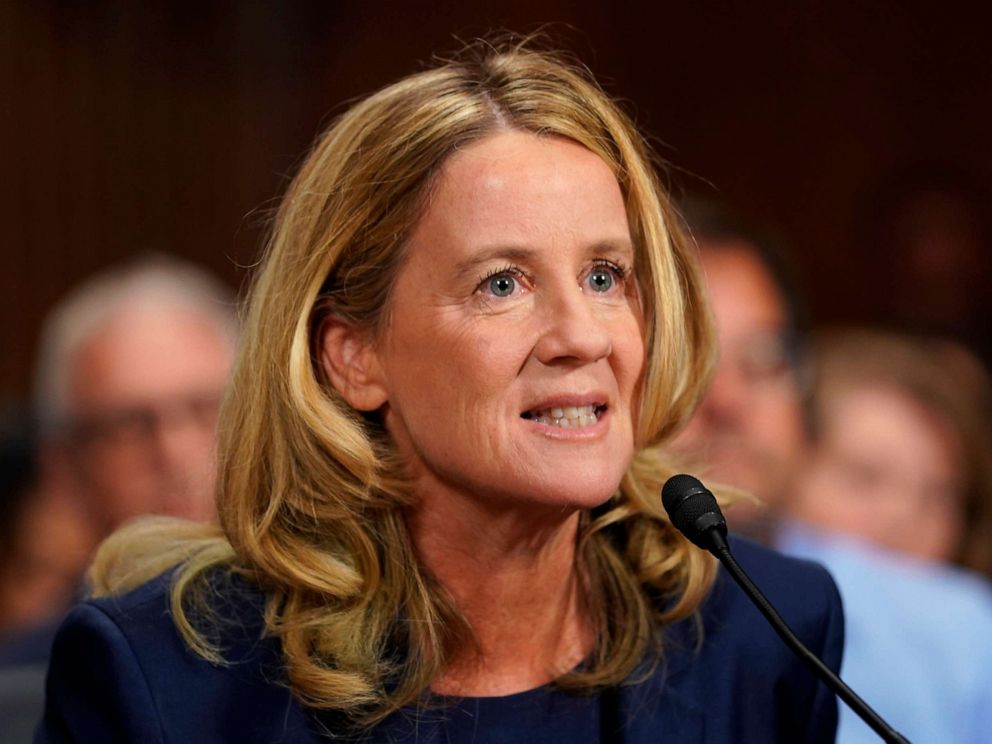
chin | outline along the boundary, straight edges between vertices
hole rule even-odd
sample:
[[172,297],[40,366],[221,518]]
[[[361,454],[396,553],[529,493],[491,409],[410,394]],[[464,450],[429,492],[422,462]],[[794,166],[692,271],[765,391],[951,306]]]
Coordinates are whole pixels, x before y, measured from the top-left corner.
[[606,503],[616,492],[622,476],[618,477],[603,478],[598,482],[577,478],[567,487],[562,487],[562,483],[545,483],[541,484],[525,497],[527,501],[570,511],[579,511],[593,509]]

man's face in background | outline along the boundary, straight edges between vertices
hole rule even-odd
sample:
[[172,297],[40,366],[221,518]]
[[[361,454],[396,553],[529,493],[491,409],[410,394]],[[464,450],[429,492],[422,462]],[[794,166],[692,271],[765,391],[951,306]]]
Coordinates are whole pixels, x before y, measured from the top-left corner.
[[80,346],[72,358],[68,397],[71,424],[68,437],[69,453],[81,487],[102,530],[110,531],[132,517],[150,513],[205,520],[213,516],[214,444],[218,404],[232,364],[233,345],[210,322],[187,308],[150,303],[133,307],[109,321]]
[[800,390],[790,351],[785,303],[770,273],[747,243],[735,241],[701,243],[701,260],[718,331],[719,360],[715,376],[701,406],[675,444],[680,452],[702,467],[702,474],[714,481],[746,490],[763,501],[766,507],[757,507],[741,500],[727,512],[732,527],[746,531],[749,522],[761,518],[762,510],[774,513],[794,475],[805,441]]

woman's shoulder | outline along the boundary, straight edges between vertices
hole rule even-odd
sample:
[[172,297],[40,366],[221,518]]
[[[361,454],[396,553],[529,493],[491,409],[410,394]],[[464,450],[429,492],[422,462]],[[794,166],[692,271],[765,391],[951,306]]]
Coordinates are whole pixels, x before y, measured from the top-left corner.
[[[671,694],[680,695],[706,712],[708,729],[726,732],[726,739],[714,734],[716,740],[734,740],[734,731],[749,731],[748,740],[783,740],[808,741],[832,741],[837,719],[836,700],[785,644],[722,566],[712,589],[695,619],[685,620],[665,630],[664,664],[658,677]],[[836,672],[839,668],[843,649],[844,627],[840,595],[828,571],[814,562],[792,558],[743,538],[732,537],[730,543],[735,558],[804,644]]]
[[[188,617],[194,624],[198,617],[209,621],[209,627],[223,631],[221,642],[230,642],[240,636],[257,636],[263,633],[264,594],[257,586],[235,571],[221,567],[209,570],[195,579],[195,586],[183,597]],[[158,635],[179,638],[172,607],[173,586],[181,571],[179,567],[161,574],[134,588],[119,594],[91,598],[77,605],[66,620],[72,619],[75,613],[84,614],[98,612],[116,625],[127,635]]]
[[[786,555],[742,537],[733,536],[729,542],[735,559],[799,638],[817,653],[825,653],[836,671],[839,666],[843,641],[844,623],[841,596],[831,574],[819,563]],[[703,623],[708,633],[726,643],[736,645],[741,652],[780,656],[787,661],[792,659],[791,653],[756,607],[725,569],[721,566],[711,594],[701,607]]]
[[[814,620],[836,612],[841,620],[841,597],[833,577],[825,566],[813,560],[788,555],[740,536],[731,536],[730,543],[733,555],[758,587],[786,619],[803,620]],[[722,571],[718,583],[730,585],[740,593],[739,599],[745,599],[727,572]]]
[[174,575],[168,572],[122,595],[88,600],[72,609],[56,635],[48,675],[45,712],[38,741],[102,740],[111,732],[126,732],[125,740],[156,742],[178,741],[307,740],[307,725],[299,707],[293,702],[287,688],[281,684],[278,645],[262,633],[262,595],[244,580],[225,572],[209,578],[209,606],[216,622],[208,639],[216,646],[224,663],[214,663],[191,651],[176,626],[169,603]]
[[[178,569],[166,572],[124,593],[87,599],[71,609],[60,629],[56,641],[80,632],[98,633],[127,642],[131,650],[146,666],[182,666],[196,669],[206,659],[192,652],[179,629],[172,605],[172,595]],[[223,569],[214,569],[203,576],[195,592],[184,596],[185,619],[213,646],[217,648],[225,663],[208,665],[221,668],[258,659],[272,643],[264,637],[264,596],[258,588],[237,574]]]
[[174,628],[170,603],[171,591],[175,574],[175,569],[164,573],[124,593],[89,598],[76,605],[70,612],[63,624],[63,629],[70,627],[76,622],[90,618],[101,617],[117,626],[123,633],[129,635],[138,628],[143,632],[156,631],[167,636]]

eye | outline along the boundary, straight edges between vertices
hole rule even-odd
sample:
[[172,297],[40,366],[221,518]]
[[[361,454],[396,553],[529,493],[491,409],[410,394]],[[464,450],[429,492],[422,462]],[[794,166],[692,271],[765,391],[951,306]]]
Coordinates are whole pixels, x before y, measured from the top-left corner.
[[625,268],[610,261],[602,260],[596,262],[586,278],[586,282],[588,286],[593,292],[600,293],[607,293],[614,289],[616,285],[621,284],[624,280],[627,272]]
[[592,289],[597,292],[605,292],[612,288],[614,281],[612,274],[606,270],[598,269],[590,273],[589,284]]
[[478,286],[477,291],[489,297],[506,298],[514,296],[521,288],[522,271],[512,266],[508,266],[490,272],[481,278]]
[[512,294],[516,286],[516,281],[512,276],[505,274],[501,274],[491,278],[488,283],[489,292],[498,297],[506,297]]

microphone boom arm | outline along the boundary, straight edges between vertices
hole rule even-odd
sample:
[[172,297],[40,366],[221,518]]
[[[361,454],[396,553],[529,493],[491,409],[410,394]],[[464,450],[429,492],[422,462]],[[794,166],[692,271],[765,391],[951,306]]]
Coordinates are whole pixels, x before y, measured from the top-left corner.
[[791,650],[839,697],[888,744],[909,744],[908,740],[897,732],[815,655],[798,638],[732,555],[727,538],[727,523],[713,494],[696,478],[687,474],[677,474],[668,479],[662,490],[662,501],[673,526],[694,544],[716,556],[731,576]]
[[705,533],[710,550],[721,562],[731,576],[740,586],[790,649],[839,697],[888,744],[911,744],[908,740],[896,731],[883,719],[837,675],[803,644],[772,605],[749,577],[733,556],[728,543],[721,531],[717,529],[708,529]]

